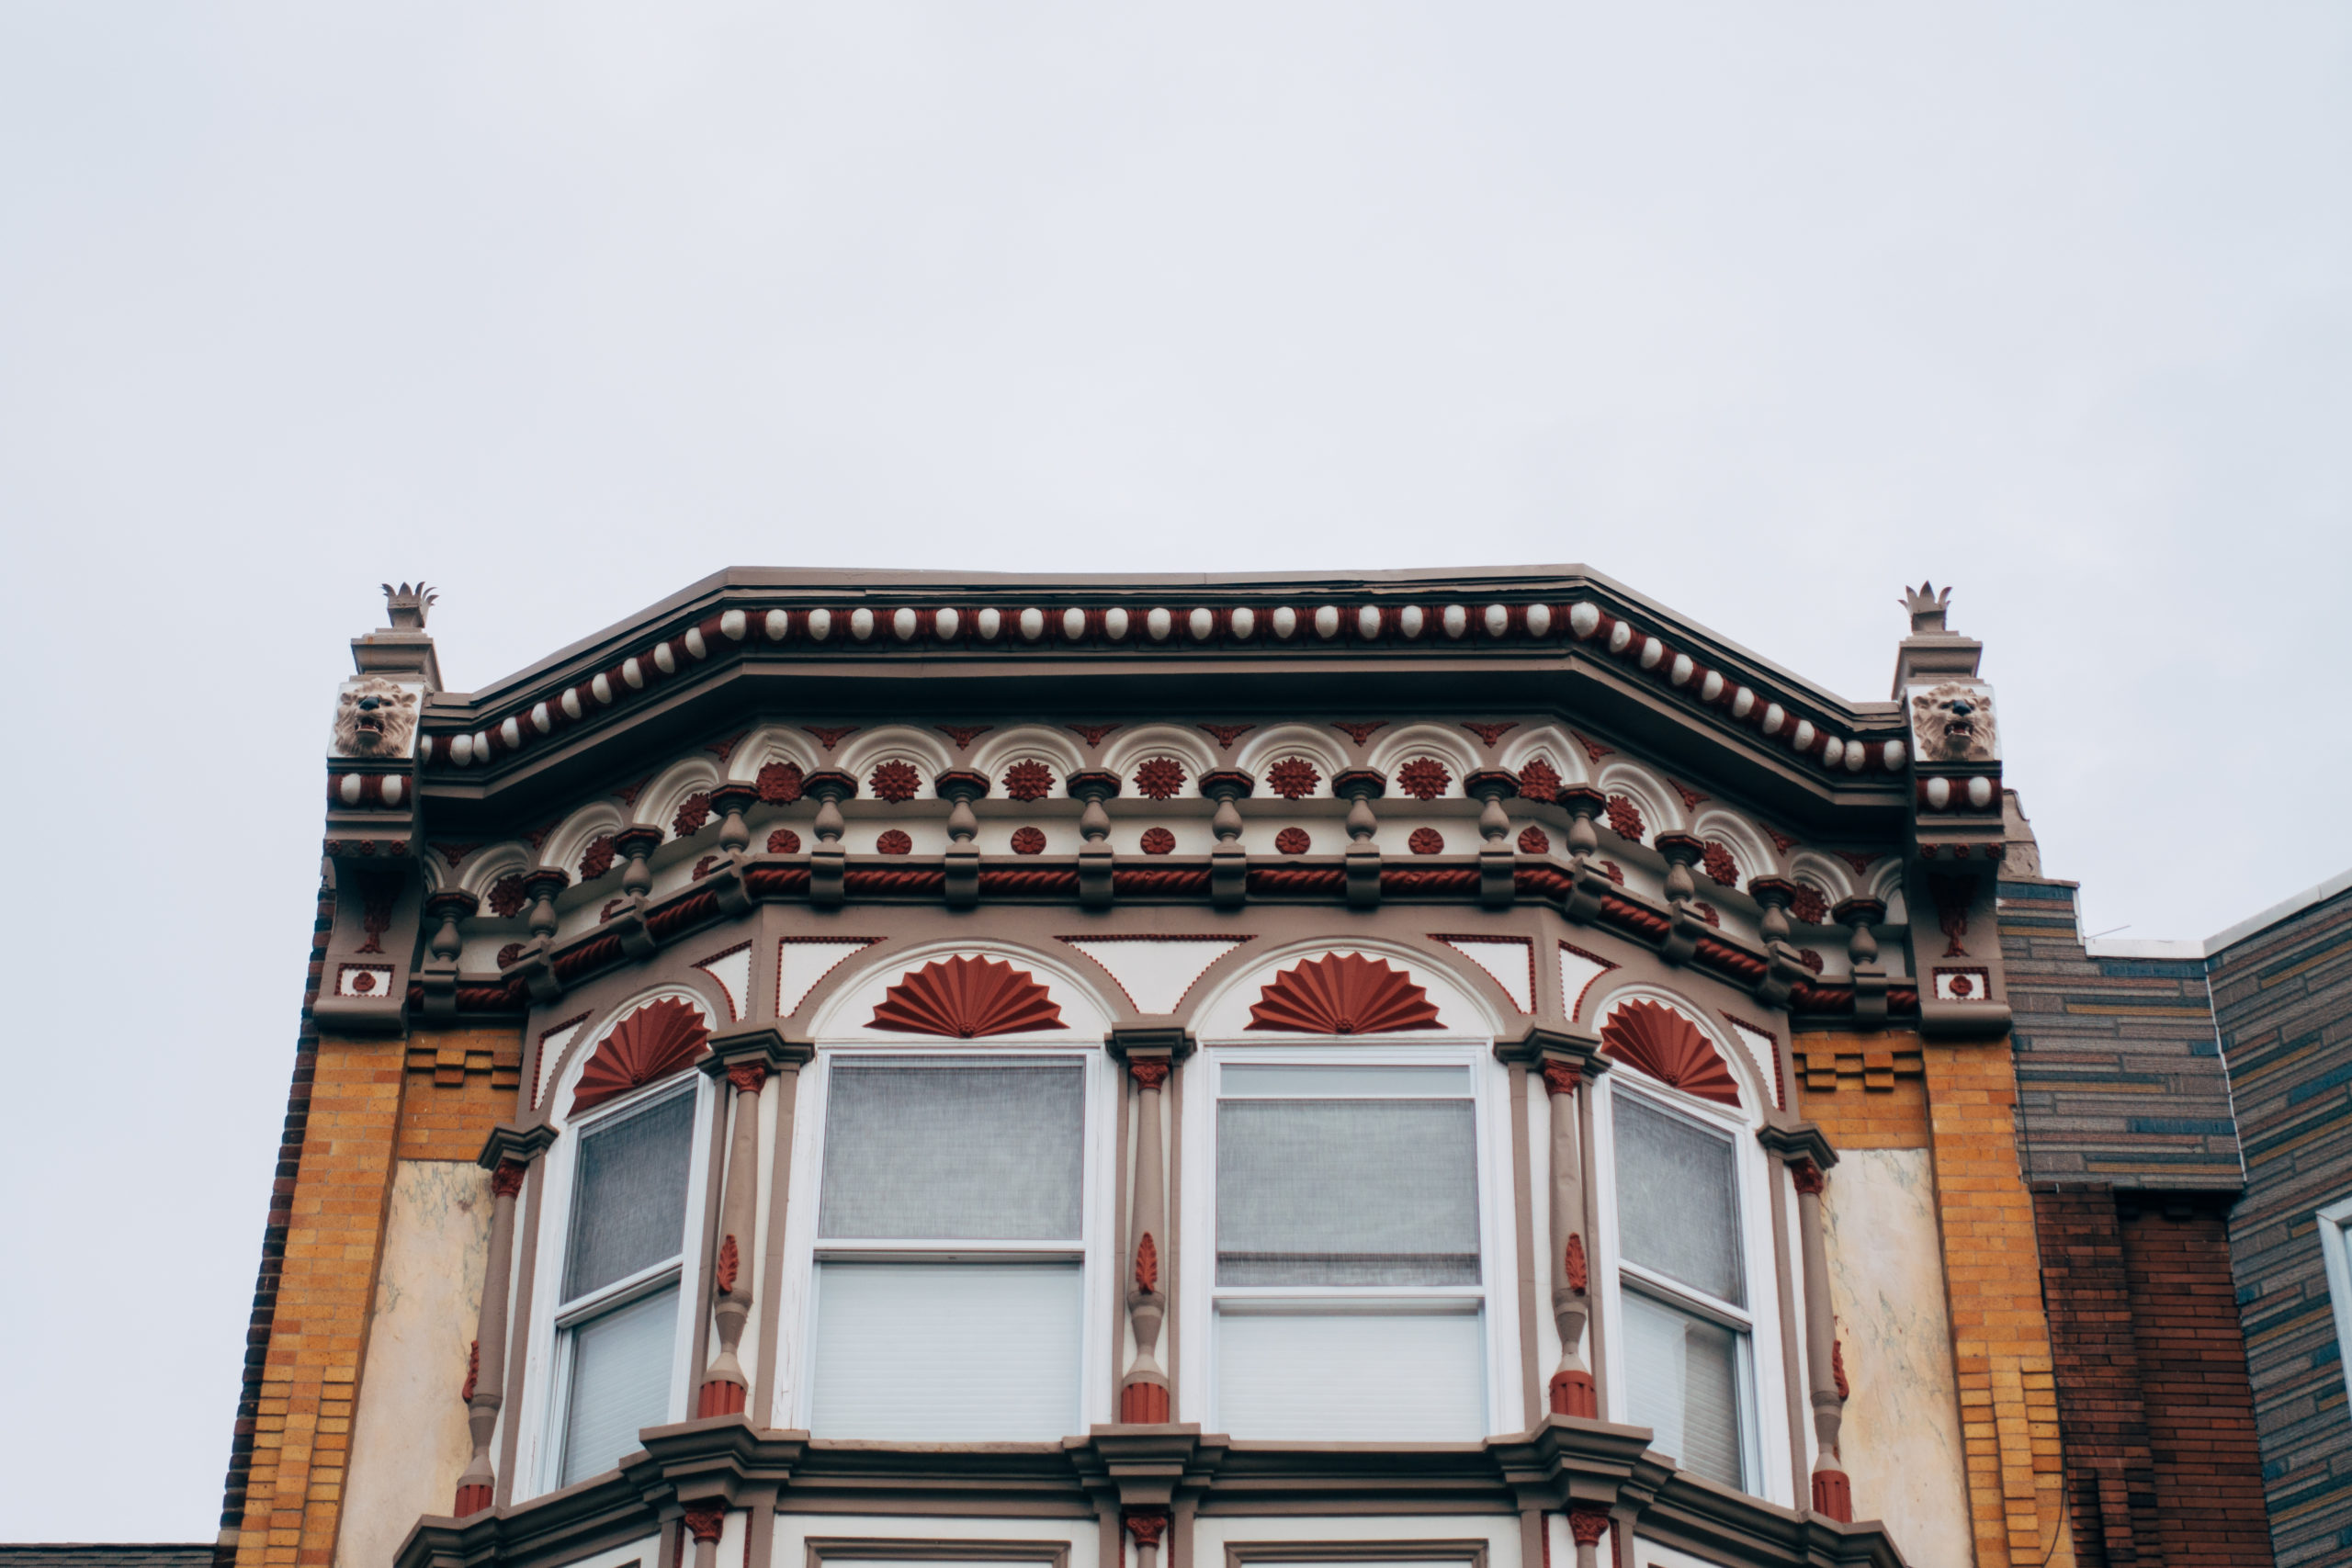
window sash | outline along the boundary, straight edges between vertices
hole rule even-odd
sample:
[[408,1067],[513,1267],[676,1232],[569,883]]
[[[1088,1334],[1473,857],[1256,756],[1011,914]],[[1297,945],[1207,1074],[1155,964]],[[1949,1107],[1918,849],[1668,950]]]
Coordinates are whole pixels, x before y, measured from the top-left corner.
[[[1612,1174],[1621,1260],[1670,1283],[1674,1291],[1722,1304],[1745,1314],[1749,1291],[1737,1140],[1723,1129],[1676,1111],[1643,1095],[1620,1091],[1611,1099]],[[1677,1154],[1695,1155],[1711,1163],[1720,1158],[1720,1170],[1700,1172],[1711,1180],[1719,1175],[1720,1227],[1676,1224],[1703,1210],[1708,1194],[1689,1185],[1690,1165],[1676,1163]],[[1663,1191],[1629,1178],[1645,1176],[1667,1188]],[[1679,1150],[1663,1147],[1666,1139],[1679,1143]]]
[[818,1245],[1081,1244],[1085,1226],[1089,1077],[1083,1058],[927,1055],[896,1057],[859,1055],[829,1063],[817,1213]]
[[1081,1411],[1086,1274],[1081,1262],[878,1262],[820,1261],[812,1283],[808,1343],[809,1430],[820,1437],[876,1440],[967,1441],[1056,1441],[1084,1429]]
[[[1498,1168],[1485,1055],[1446,1046],[1272,1052],[1263,1042],[1247,1041],[1204,1052],[1199,1100],[1187,1156],[1213,1174],[1186,1193],[1194,1248],[1203,1256],[1187,1295],[1210,1325],[1210,1352],[1185,1381],[1222,1430],[1265,1440],[1477,1440],[1498,1416],[1496,1314],[1497,1263],[1496,1193],[1509,1191]],[[1466,1115],[1466,1277],[1444,1283],[1229,1283],[1220,1269],[1220,1179],[1233,1169],[1225,1155],[1221,1112],[1230,1105],[1262,1106],[1285,1100],[1367,1107],[1380,1103],[1460,1106]],[[1298,1370],[1358,1337],[1409,1337],[1416,1331],[1455,1336],[1454,1348],[1442,1354],[1410,1351],[1407,1365],[1439,1369],[1435,1403],[1416,1404],[1428,1391],[1396,1382],[1390,1363],[1368,1380],[1362,1360],[1332,1365],[1326,1373],[1303,1378]],[[1362,1390],[1363,1408],[1334,1415],[1333,1387],[1386,1384]],[[1286,1325],[1296,1330],[1301,1353],[1270,1353]],[[1266,1367],[1265,1377],[1248,1371],[1253,1359]]]
[[637,1447],[636,1435],[641,1427],[667,1423],[671,1415],[680,1307],[680,1288],[674,1277],[657,1288],[581,1318],[562,1331],[564,1402],[557,1434],[557,1486],[566,1486],[608,1470]]
[[1487,1435],[1488,1328],[1482,1297],[1441,1304],[1427,1301],[1268,1302],[1223,1296],[1217,1303],[1214,1322],[1213,1422],[1216,1428],[1250,1439],[1308,1441],[1477,1441]]
[[[828,1436],[868,1440],[1055,1441],[1082,1430],[1098,1403],[1087,1375],[1096,1355],[1102,1195],[1099,1052],[943,1051],[942,1043],[897,1051],[862,1043],[820,1053],[816,1137],[804,1143],[796,1181],[817,1183],[816,1201],[800,1205],[792,1245],[807,1269],[795,1403],[803,1424]],[[843,1072],[1042,1070],[1070,1074],[1076,1106],[1069,1165],[1075,1221],[1067,1234],[1037,1236],[841,1235],[825,1234],[826,1178],[844,1168],[833,1160],[835,1087]],[[892,1363],[853,1367],[885,1404],[860,1416],[854,1407],[859,1393],[827,1373],[842,1365],[842,1296],[837,1288],[829,1322],[826,1280],[873,1279],[892,1269],[931,1277],[940,1288],[915,1307],[880,1306],[893,1324]],[[1001,1389],[1006,1336],[1036,1329],[1035,1318],[1014,1319],[997,1334],[964,1297],[990,1280],[1061,1276],[1075,1302],[1067,1336],[1054,1347],[1044,1373]],[[910,1385],[921,1396],[919,1417],[904,1417]],[[1055,1412],[1049,1422],[1035,1413],[1040,1396]],[[850,1315],[846,1326],[874,1328]]]
[[[567,1312],[624,1294],[635,1284],[682,1261],[693,1197],[698,1098],[693,1088],[673,1086],[575,1128],[569,1211],[565,1223],[559,1306]],[[615,1254],[610,1214],[595,1212],[621,1199],[648,1197],[647,1190],[630,1191],[616,1181],[591,1190],[615,1170],[596,1162],[645,1155],[649,1149],[642,1135],[669,1120],[683,1123],[673,1130],[674,1147],[651,1147],[654,1156],[675,1168],[650,1172],[664,1179],[674,1177],[675,1188],[650,1193],[664,1208],[642,1230],[648,1237],[663,1229],[671,1233],[671,1246],[658,1255],[639,1248],[634,1265],[582,1280],[582,1272],[610,1269],[628,1261],[628,1253]]]
[[1749,1451],[1753,1427],[1752,1335],[1642,1290],[1621,1290],[1626,1420],[1654,1430],[1653,1448],[1675,1460],[1680,1468],[1743,1491],[1752,1468]]

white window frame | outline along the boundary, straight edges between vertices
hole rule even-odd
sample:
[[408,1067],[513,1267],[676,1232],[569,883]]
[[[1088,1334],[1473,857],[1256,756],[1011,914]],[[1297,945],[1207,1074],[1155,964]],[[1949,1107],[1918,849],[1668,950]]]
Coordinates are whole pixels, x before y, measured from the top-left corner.
[[[539,1218],[523,1407],[537,1414],[520,1434],[516,1467],[518,1500],[560,1490],[574,1341],[571,1328],[674,1281],[679,1285],[667,1423],[686,1419],[698,1294],[693,1274],[706,1222],[713,1087],[707,1074],[685,1069],[621,1096],[569,1122],[541,1161],[545,1185]],[[578,1153],[583,1135],[670,1097],[684,1095],[693,1099],[685,1213],[678,1255],[572,1302],[560,1301],[576,1192]]]
[[[789,1377],[789,1386],[777,1390],[775,1408],[793,1412],[792,1424],[808,1430],[813,1414],[817,1268],[825,1260],[1076,1261],[1081,1268],[1079,1401],[1068,1436],[1081,1436],[1090,1426],[1112,1421],[1111,1379],[1099,1373],[1110,1357],[1105,1327],[1113,1313],[1111,1268],[1107,1255],[1113,1231],[1109,1194],[1113,1186],[1112,1135],[1117,1110],[1109,1098],[1106,1055],[1099,1044],[1018,1042],[986,1043],[942,1039],[916,1041],[819,1042],[814,1061],[800,1074],[785,1247],[787,1263],[780,1314],[778,1368]],[[1080,1194],[1081,1238],[1076,1248],[1031,1241],[823,1240],[817,1237],[832,1068],[840,1060],[959,1058],[979,1062],[1053,1059],[1073,1061],[1082,1067],[1084,1119]],[[909,1357],[925,1354],[924,1346],[910,1344]]]
[[[1628,1276],[1638,1282],[1637,1292],[1731,1328],[1741,1337],[1738,1383],[1743,1494],[1793,1506],[1788,1476],[1787,1393],[1781,1364],[1778,1258],[1771,1221],[1770,1162],[1747,1112],[1678,1090],[1621,1064],[1589,1082],[1594,1097],[1593,1166],[1599,1201],[1594,1206],[1607,1403],[1606,1419],[1631,1425],[1624,1350],[1626,1317],[1623,1300]],[[1616,1098],[1621,1092],[1640,1099],[1649,1108],[1682,1117],[1730,1140],[1740,1217],[1739,1236],[1747,1305],[1736,1308],[1623,1258],[1619,1231],[1615,1121]]]
[[[1262,1038],[1204,1044],[1185,1070],[1181,1218],[1184,1264],[1181,1322],[1190,1325],[1180,1366],[1182,1408],[1198,1413],[1205,1430],[1227,1430],[1216,1406],[1219,1303],[1222,1300],[1335,1303],[1344,1310],[1475,1302],[1483,1338],[1485,1425],[1488,1435],[1522,1429],[1525,1424],[1519,1365],[1514,1189],[1510,1163],[1509,1070],[1494,1058],[1491,1039],[1385,1043],[1381,1036],[1318,1037],[1286,1035],[1276,1041]],[[1220,1286],[1216,1285],[1216,1113],[1221,1069],[1225,1066],[1467,1066],[1471,1084],[1479,1219],[1480,1280],[1479,1285],[1416,1287]]]
[[[2316,1210],[2315,1215],[2338,1347],[2352,1347],[2352,1237],[2346,1233],[2352,1228],[2352,1195]],[[2352,1362],[2339,1355],[2339,1373],[2346,1382],[2347,1394],[2352,1394]]]

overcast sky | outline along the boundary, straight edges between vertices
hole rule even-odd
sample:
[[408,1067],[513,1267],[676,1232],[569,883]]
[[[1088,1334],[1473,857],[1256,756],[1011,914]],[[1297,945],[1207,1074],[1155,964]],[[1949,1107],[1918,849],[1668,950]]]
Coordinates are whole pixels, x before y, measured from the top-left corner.
[[475,687],[728,564],[1114,570],[1332,569],[1581,560],[1845,695],[1885,697],[1906,581],[1956,582],[1952,625],[1985,640],[2008,761],[2054,875],[2082,878],[2092,931],[2198,938],[2352,864],[2342,651],[2352,544],[2352,9],[2327,4],[903,6],[135,5],[0,3],[0,510],[6,885],[8,1125],[0,1168],[0,1539],[210,1539],[291,1052],[320,837],[322,740],[350,637],[381,623],[380,581],[430,577],[447,679]]

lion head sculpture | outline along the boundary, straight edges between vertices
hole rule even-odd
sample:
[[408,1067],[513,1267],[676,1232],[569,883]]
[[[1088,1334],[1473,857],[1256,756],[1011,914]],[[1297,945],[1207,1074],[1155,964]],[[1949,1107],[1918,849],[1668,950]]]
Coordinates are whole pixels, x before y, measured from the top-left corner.
[[1912,723],[1918,757],[1928,761],[1989,761],[1997,758],[1997,740],[1992,694],[1988,687],[1959,682],[1946,682],[1923,690],[1915,690],[1911,696]]
[[418,712],[418,694],[381,676],[370,676],[349,682],[342,689],[334,724],[334,750],[338,756],[393,758],[409,755]]

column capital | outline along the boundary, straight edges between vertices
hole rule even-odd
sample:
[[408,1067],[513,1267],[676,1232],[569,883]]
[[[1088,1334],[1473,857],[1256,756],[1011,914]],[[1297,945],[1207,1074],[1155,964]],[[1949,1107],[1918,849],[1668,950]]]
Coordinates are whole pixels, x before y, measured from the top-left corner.
[[744,1024],[714,1033],[708,1041],[708,1054],[698,1066],[713,1077],[729,1077],[740,1068],[757,1067],[773,1076],[790,1076],[813,1058],[813,1043],[788,1039],[774,1023]]
[[1113,1028],[1105,1036],[1105,1048],[1114,1058],[1134,1066],[1141,1062],[1155,1061],[1172,1065],[1190,1055],[1196,1047],[1192,1036],[1180,1026],[1128,1026]]
[[1790,1164],[1792,1169],[1800,1164],[1809,1163],[1820,1171],[1826,1171],[1838,1162],[1838,1155],[1821,1128],[1811,1122],[1793,1120],[1770,1121],[1757,1131],[1757,1139],[1770,1153]]
[[1497,1058],[1507,1064],[1545,1069],[1548,1081],[1553,1065],[1567,1069],[1586,1079],[1597,1077],[1610,1066],[1608,1059],[1600,1055],[1601,1042],[1596,1033],[1536,1025],[1516,1039],[1498,1040],[1493,1048]]
[[527,1166],[556,1141],[558,1134],[554,1129],[543,1123],[521,1128],[510,1123],[500,1123],[492,1129],[477,1161],[482,1168],[495,1172],[502,1164],[509,1162]]

